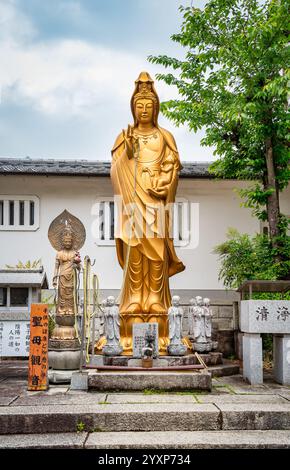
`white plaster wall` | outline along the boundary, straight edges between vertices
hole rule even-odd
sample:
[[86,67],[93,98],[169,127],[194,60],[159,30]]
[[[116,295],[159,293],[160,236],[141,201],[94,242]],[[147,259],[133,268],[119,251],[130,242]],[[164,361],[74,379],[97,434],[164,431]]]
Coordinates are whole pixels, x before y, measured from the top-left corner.
[[[41,258],[48,277],[50,288],[54,261],[55,253],[48,240],[47,233],[51,221],[65,209],[81,219],[87,229],[87,240],[81,251],[82,257],[87,254],[97,261],[93,269],[99,276],[101,289],[117,289],[121,287],[122,271],[118,264],[114,246],[97,246],[91,232],[91,226],[95,216],[91,215],[91,208],[97,198],[112,196],[112,189],[109,177],[104,177],[20,176],[0,176],[0,194],[23,195],[37,195],[40,199],[40,228],[34,232],[6,232],[0,231],[0,268],[7,264],[16,264],[18,260],[24,261]],[[240,206],[241,201],[238,195],[232,189],[236,187],[243,187],[243,183],[235,181],[217,181],[201,179],[180,179],[177,195],[188,199],[199,204],[200,218],[199,245],[194,249],[177,248],[177,253],[187,267],[185,271],[171,278],[171,288],[178,289],[222,289],[223,285],[218,280],[218,259],[212,252],[214,246],[224,241],[228,227],[234,227],[243,232],[253,233],[259,230],[259,224],[256,219],[251,217],[250,211]],[[290,189],[288,188],[281,197],[281,211],[290,214]]]

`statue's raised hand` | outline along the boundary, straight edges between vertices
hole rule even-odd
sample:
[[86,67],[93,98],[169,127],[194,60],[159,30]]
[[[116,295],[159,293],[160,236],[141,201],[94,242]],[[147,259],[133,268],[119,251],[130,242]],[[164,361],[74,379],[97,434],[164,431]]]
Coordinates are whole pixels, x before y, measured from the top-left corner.
[[134,149],[136,145],[137,139],[134,137],[133,132],[133,127],[129,125],[126,131],[124,129],[122,132],[125,144],[125,147],[128,158],[131,159],[133,156]]

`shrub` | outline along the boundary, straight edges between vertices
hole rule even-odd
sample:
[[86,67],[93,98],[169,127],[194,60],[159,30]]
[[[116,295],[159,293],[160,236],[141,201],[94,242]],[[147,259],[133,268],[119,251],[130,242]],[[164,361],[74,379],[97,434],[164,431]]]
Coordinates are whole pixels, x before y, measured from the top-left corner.
[[269,239],[266,235],[258,234],[251,236],[247,234],[240,234],[235,228],[229,228],[227,236],[228,240],[214,248],[214,253],[218,254],[221,262],[221,267],[219,273],[219,280],[223,280],[225,286],[229,288],[236,288],[246,280],[256,279],[257,280],[273,280],[282,279],[289,276],[290,268],[290,236],[285,236],[283,240],[283,260],[277,259],[275,250],[272,245]]

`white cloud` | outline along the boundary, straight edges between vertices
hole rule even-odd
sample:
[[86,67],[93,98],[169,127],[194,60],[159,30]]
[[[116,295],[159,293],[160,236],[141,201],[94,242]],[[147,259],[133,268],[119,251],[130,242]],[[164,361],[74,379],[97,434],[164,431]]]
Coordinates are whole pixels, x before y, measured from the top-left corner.
[[14,42],[20,41],[24,41],[35,37],[36,31],[32,23],[28,17],[20,12],[17,8],[17,2],[14,0],[0,0],[0,40],[5,40],[3,41],[11,40]]
[[[0,77],[1,97],[5,104],[11,103],[21,105],[25,105],[41,113],[45,116],[62,120],[78,117],[83,121],[99,122],[102,129],[102,110],[106,110],[108,115],[120,110],[120,121],[122,126],[126,127],[125,120],[129,118],[129,102],[134,86],[134,81],[140,72],[145,69],[154,77],[154,73],[158,71],[156,66],[149,64],[146,59],[121,50],[109,48],[102,45],[75,39],[49,40],[41,42],[35,40],[37,33],[29,19],[17,10],[17,2],[11,1],[0,1],[1,32],[0,42],[1,73]],[[193,147],[193,140],[198,145],[195,137],[187,131],[185,127],[177,129],[170,124],[166,123],[166,127],[179,137],[184,150],[183,154],[192,155]],[[156,85],[161,100],[174,99],[177,95],[176,90],[159,81]],[[74,13],[78,12],[78,2],[71,2],[75,9]],[[162,125],[165,118],[160,118]],[[103,138],[100,134],[100,145]],[[111,116],[116,121],[117,116]]]
[[[93,45],[81,40],[65,40],[54,42],[21,45],[9,40],[0,42],[0,55],[2,59],[2,71],[0,79],[2,90],[2,99],[28,103],[37,109],[48,114],[78,115],[89,116],[91,112],[95,112],[97,104],[117,100],[122,104],[130,96],[136,77],[144,67],[148,68],[146,61],[132,55],[103,47],[99,45]],[[162,95],[162,99],[172,98],[172,89],[168,90],[166,85],[158,84],[159,91]]]
[[[132,54],[81,40],[69,39],[41,42],[31,41],[36,34],[33,24],[17,8],[17,3],[12,0],[0,0],[1,33],[0,40],[1,74],[0,78],[1,96],[4,101],[28,105],[46,114],[54,115],[87,117],[96,112],[96,107],[100,104],[109,103],[113,100],[122,106],[131,94],[134,86],[134,81],[141,70],[149,68],[152,74],[156,70],[155,66],[149,65],[145,58],[141,58]],[[69,12],[73,17],[82,11],[79,2],[70,1],[69,3],[60,2],[59,8]],[[172,98],[172,88],[161,83],[157,85],[162,99]]]

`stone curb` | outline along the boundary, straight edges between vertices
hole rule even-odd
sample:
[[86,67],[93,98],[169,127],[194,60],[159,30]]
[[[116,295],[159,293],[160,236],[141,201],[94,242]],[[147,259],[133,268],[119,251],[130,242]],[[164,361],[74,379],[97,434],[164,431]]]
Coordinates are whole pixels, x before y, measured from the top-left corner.
[[290,431],[209,431],[179,432],[126,432],[122,433],[112,432],[108,432],[104,433],[98,432],[88,434],[84,432],[74,433],[32,434],[25,435],[21,434],[1,436],[0,445],[0,449],[64,449],[74,448],[89,449],[132,449],[136,448],[143,449],[149,448],[154,449],[167,449],[171,448],[180,449],[228,449],[232,448],[249,449],[267,449],[290,448]]
[[84,447],[90,449],[131,449],[135,448],[144,449],[148,448],[157,449],[226,449],[234,448],[249,449],[259,449],[290,448],[290,431],[269,431],[219,431],[169,432],[150,432],[146,433],[142,432],[136,433],[127,432],[123,433],[90,433]]
[[220,410],[222,415],[222,430],[290,430],[290,403],[280,404],[276,403],[260,404],[249,403],[236,404],[219,403],[217,406]]

